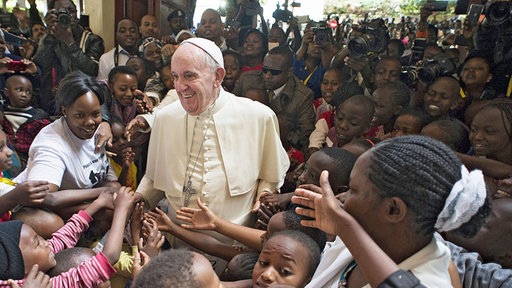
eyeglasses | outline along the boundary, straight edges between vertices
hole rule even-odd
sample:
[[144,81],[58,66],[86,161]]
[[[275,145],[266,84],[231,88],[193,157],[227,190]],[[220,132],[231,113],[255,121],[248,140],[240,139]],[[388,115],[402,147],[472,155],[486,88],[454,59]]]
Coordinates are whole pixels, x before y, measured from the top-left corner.
[[264,75],[268,73],[269,71],[273,77],[274,76],[281,74],[284,71],[276,69],[271,69],[263,67],[262,70],[262,71]]

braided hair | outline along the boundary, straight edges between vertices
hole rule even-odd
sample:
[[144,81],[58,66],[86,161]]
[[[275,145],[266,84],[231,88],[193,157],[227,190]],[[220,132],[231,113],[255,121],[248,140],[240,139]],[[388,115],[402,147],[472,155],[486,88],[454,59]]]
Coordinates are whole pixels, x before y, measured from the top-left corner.
[[[369,170],[368,174],[371,182],[377,189],[382,197],[398,197],[404,201],[409,209],[415,214],[419,232],[428,235],[433,233],[437,218],[443,208],[453,186],[461,177],[461,163],[454,153],[444,144],[436,140],[423,136],[414,135],[393,138],[380,143],[371,150]],[[470,220],[457,229],[462,231],[463,235],[468,237],[473,236],[484,222],[490,210],[488,198],[486,202]]]
[[497,98],[492,100],[486,105],[482,108],[494,107],[492,108],[497,108],[500,112],[502,120],[502,123],[509,138],[512,138],[512,99],[508,98]]

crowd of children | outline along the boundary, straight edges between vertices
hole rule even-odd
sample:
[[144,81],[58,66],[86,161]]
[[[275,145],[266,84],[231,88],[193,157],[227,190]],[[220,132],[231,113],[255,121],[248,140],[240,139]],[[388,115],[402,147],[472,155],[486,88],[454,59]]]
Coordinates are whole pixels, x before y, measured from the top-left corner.
[[[0,287],[351,287],[512,287],[512,107],[510,73],[506,90],[494,81],[506,74],[507,55],[497,63],[468,41],[479,43],[490,19],[455,32],[466,39],[465,44],[449,45],[450,36],[435,41],[444,22],[426,21],[432,12],[424,5],[418,24],[406,18],[399,24],[380,19],[342,22],[335,36],[322,42],[311,24],[289,44],[277,21],[269,33],[255,29],[255,14],[237,46],[213,29],[221,24],[217,10],[206,9],[197,34],[176,31],[172,45],[151,28],[154,16],[141,19],[142,40],[137,33],[137,46],[124,57],[127,65],[117,65],[108,71],[108,79],[97,79],[79,71],[68,72],[54,88],[57,113],[51,113],[32,97],[40,91],[39,67],[25,58],[23,71],[11,71],[8,64],[18,57],[0,36],[0,70],[2,94],[2,127],[0,141]],[[260,204],[250,227],[236,224],[217,216],[199,197],[193,208],[184,206],[171,216],[164,200],[152,211],[136,189],[145,172],[149,137],[156,113],[179,98],[174,85],[176,74],[169,62],[182,36],[209,38],[221,49],[225,73],[222,89],[272,107],[279,123],[281,140],[292,162],[283,187],[275,191],[267,190],[253,201]],[[386,45],[359,56],[349,41],[364,39],[371,30]],[[190,249],[174,249],[166,238],[171,235],[186,243]],[[259,16],[258,1],[243,1],[240,17],[254,6]],[[425,38],[427,44],[418,56],[415,38]],[[225,267],[205,255],[217,257],[226,263]],[[186,81],[202,77],[189,72]],[[236,245],[229,245],[220,239],[231,239]],[[292,19],[289,30],[299,28]],[[182,18],[182,11],[168,16]]]

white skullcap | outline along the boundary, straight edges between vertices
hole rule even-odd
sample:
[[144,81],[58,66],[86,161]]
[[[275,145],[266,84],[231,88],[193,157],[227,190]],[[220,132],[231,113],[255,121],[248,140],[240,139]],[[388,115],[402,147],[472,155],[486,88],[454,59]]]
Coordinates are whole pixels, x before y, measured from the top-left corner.
[[224,67],[223,55],[220,49],[214,42],[204,38],[197,37],[195,38],[191,38],[187,39],[180,44],[189,43],[199,48],[205,52],[209,55],[222,67]]

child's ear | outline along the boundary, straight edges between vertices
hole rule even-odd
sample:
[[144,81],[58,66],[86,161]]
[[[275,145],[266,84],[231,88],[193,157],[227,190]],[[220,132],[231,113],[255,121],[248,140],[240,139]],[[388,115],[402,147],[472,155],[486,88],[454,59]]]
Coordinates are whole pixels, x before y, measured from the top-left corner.
[[397,105],[394,110],[395,110],[393,115],[397,116],[403,109],[403,106],[401,105]]

